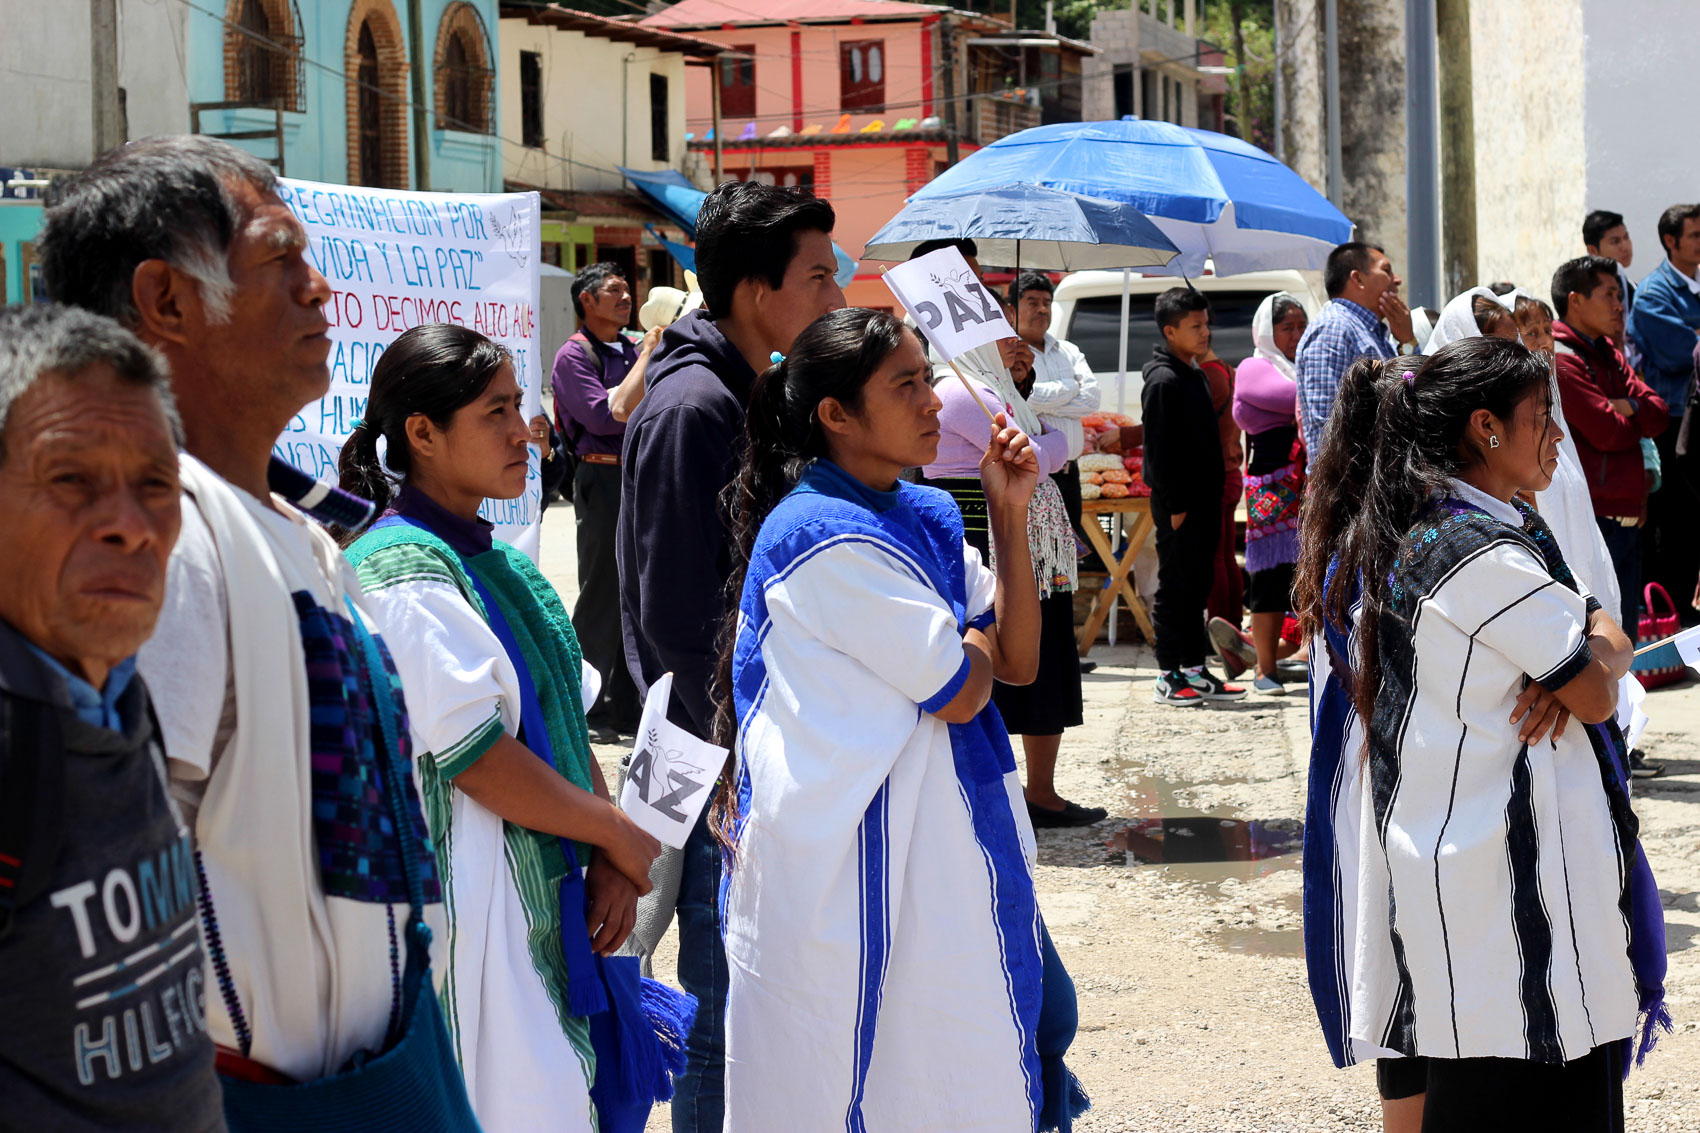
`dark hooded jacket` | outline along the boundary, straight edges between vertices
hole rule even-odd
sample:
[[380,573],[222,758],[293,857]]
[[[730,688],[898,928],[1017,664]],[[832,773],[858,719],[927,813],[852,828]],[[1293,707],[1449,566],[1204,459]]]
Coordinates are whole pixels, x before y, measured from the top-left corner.
[[716,667],[717,636],[725,613],[737,600],[724,594],[731,567],[728,520],[719,496],[738,473],[746,407],[756,373],[703,310],[692,311],[666,330],[648,365],[645,396],[626,424],[622,458],[622,501],[617,536],[623,634],[628,667],[642,695],[668,671],[674,674],[670,719],[703,739],[712,738],[714,710],[710,692]]

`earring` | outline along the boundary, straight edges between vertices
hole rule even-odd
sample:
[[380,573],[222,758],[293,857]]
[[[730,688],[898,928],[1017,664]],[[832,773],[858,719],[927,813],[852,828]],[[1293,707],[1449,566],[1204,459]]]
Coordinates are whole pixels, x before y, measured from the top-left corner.
[[1490,435],[1490,449],[1496,449],[1500,447],[1500,442],[1497,435]]

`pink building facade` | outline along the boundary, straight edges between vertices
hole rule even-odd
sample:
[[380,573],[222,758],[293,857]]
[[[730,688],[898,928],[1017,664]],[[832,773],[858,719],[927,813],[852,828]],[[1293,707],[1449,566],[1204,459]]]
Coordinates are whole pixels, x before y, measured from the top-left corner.
[[[1058,37],[1014,32],[1001,20],[942,7],[889,0],[780,0],[762,5],[772,13],[759,20],[718,0],[686,0],[641,21],[647,26],[689,33],[730,47],[718,68],[691,69],[686,85],[686,129],[692,133],[688,146],[712,171],[714,88],[720,93],[722,176],[807,188],[833,204],[838,218],[835,239],[852,256],[922,186],[947,167],[953,116],[959,157],[1002,135],[1049,120],[1078,120],[1080,61],[1094,49]],[[863,265],[846,296],[853,305],[888,308],[895,304],[873,265]]]

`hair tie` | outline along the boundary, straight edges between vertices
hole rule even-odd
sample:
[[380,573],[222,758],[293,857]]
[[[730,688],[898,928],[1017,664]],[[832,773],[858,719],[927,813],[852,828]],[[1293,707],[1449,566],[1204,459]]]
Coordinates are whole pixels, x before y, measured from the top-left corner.
[[770,353],[770,364],[775,365],[779,365],[785,361],[785,355],[776,350]]

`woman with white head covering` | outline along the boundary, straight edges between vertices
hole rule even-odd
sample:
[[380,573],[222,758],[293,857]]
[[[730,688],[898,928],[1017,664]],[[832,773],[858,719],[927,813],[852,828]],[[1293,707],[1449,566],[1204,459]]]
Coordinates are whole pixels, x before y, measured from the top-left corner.
[[1517,324],[1511,309],[1487,287],[1477,286],[1456,296],[1445,306],[1422,352],[1431,355],[1449,343],[1478,335],[1486,335],[1514,340],[1519,338]]
[[[1281,291],[1264,298],[1252,320],[1254,355],[1239,365],[1234,383],[1233,418],[1247,436],[1249,455],[1245,481],[1246,509],[1246,568],[1250,576],[1245,598],[1251,614],[1252,640],[1256,655],[1255,691],[1267,696],[1286,692],[1278,677],[1277,660],[1298,650],[1299,642],[1282,642],[1281,632],[1290,608],[1293,571],[1298,555],[1298,524],[1305,463],[1297,416],[1297,378],[1292,359],[1309,321],[1300,299]],[[1243,640],[1237,627],[1221,619],[1211,619],[1211,638],[1233,675],[1230,655]]]

